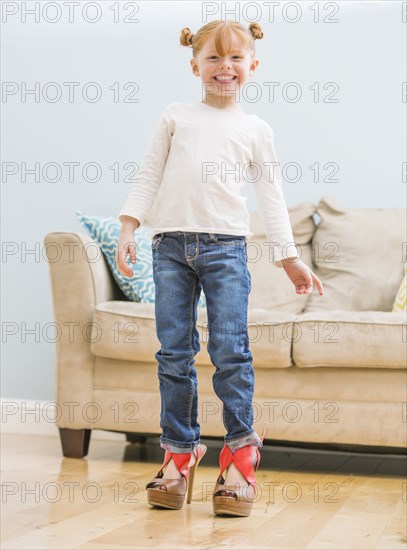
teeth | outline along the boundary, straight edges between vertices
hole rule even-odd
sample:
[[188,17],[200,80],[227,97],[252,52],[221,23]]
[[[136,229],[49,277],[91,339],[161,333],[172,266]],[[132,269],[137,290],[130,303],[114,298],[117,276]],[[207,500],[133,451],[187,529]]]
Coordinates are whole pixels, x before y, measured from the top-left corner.
[[213,77],[217,80],[224,81],[233,81],[235,77],[233,76],[224,77],[222,76],[217,76]]

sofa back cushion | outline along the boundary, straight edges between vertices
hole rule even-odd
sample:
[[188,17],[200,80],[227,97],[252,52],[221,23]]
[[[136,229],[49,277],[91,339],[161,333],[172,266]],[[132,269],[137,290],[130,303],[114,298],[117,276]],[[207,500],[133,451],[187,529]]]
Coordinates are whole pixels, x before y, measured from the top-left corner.
[[320,217],[320,222],[317,227],[312,240],[312,256],[315,274],[320,278],[324,287],[324,296],[320,296],[314,289],[303,313],[320,310],[366,311],[391,311],[404,271],[403,254],[406,238],[406,210],[394,208],[360,208],[340,209],[332,197],[323,197],[317,207],[317,213]]
[[[250,226],[253,235],[248,242],[248,267],[251,275],[252,287],[249,297],[249,309],[264,309],[270,311],[283,311],[297,314],[302,312],[311,295],[297,295],[294,286],[283,269],[274,266],[269,257],[270,247],[265,244],[267,240],[262,220],[258,210],[251,213]],[[304,203],[288,209],[293,235],[302,260],[312,268],[311,249],[312,239],[315,229],[313,218],[316,209],[316,205],[312,203]]]

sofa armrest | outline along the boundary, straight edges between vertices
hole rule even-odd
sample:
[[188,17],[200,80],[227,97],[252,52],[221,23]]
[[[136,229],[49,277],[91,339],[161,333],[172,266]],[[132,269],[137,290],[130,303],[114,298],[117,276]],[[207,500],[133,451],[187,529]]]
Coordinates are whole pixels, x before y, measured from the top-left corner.
[[99,303],[115,299],[116,292],[115,284],[102,252],[98,244],[84,233],[66,232],[53,232],[45,235],[44,242],[50,270],[55,319],[59,322],[75,319],[84,323],[91,322],[95,306]]
[[[92,334],[99,332],[91,325],[95,308],[98,303],[115,299],[118,290],[98,244],[86,234],[60,231],[47,234],[44,239],[44,244],[50,272],[54,317],[57,333],[56,353],[57,357],[56,380],[56,400],[62,413],[56,424],[60,427],[87,427],[80,409],[87,403],[93,401],[93,367],[94,357],[90,349]],[[77,407],[64,405],[65,401],[78,403]],[[71,412],[75,410],[74,419]]]

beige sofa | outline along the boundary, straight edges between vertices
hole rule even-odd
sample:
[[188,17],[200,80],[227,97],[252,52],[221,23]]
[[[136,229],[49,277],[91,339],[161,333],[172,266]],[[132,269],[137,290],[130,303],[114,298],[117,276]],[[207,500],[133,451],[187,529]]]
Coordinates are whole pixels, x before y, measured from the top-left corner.
[[[252,279],[249,308],[249,331],[255,371],[254,428],[259,434],[266,428],[265,443],[352,450],[405,453],[407,438],[406,410],[407,382],[406,314],[390,312],[404,272],[406,237],[406,211],[402,209],[341,209],[331,197],[323,197],[317,205],[307,203],[289,209],[294,236],[305,261],[323,281],[325,294],[321,297],[315,288],[312,295],[298,295],[283,269],[270,264],[263,227],[257,211],[251,215],[251,229],[254,234],[248,243],[249,267]],[[64,456],[81,457],[87,454],[91,430],[99,429],[126,433],[129,441],[145,441],[146,437],[159,435],[160,398],[155,353],[160,347],[155,330],[154,303],[129,302],[116,285],[104,259],[95,260],[93,241],[85,233],[57,231],[47,234],[44,240],[49,261],[55,318],[60,331],[56,352],[56,386],[57,420]],[[202,438],[223,438],[222,407],[212,387],[213,366],[207,352],[206,308],[199,308],[198,328],[202,347],[196,358],[199,380],[199,418]]]

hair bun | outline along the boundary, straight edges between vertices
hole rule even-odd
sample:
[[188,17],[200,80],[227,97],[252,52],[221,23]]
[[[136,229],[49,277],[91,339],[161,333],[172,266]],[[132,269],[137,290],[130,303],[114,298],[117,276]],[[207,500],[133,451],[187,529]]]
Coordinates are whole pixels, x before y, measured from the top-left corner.
[[257,39],[262,39],[264,35],[262,30],[260,24],[256,22],[250,23],[249,30],[254,38]]
[[195,35],[192,32],[189,27],[186,27],[181,30],[180,42],[182,46],[188,46],[192,45],[192,40]]

